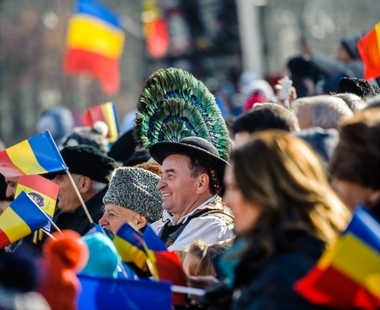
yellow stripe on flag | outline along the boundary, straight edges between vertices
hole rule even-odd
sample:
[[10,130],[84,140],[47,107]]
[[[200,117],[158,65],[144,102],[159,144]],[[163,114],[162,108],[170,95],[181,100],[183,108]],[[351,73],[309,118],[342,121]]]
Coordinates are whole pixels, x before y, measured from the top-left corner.
[[39,174],[48,172],[39,164],[30,145],[26,139],[16,145],[7,149],[6,151],[13,164],[23,172],[26,174]]
[[31,230],[27,224],[22,220],[12,208],[11,206],[5,209],[0,219],[0,226],[1,230],[5,233],[11,242],[12,243],[30,234],[31,234]]
[[41,206],[39,202],[35,201],[40,208],[47,214],[53,217],[55,209],[56,204],[56,200],[55,200],[48,196],[40,192],[37,192],[36,190],[23,185],[18,184],[16,189],[15,196],[16,197],[23,191],[24,191],[29,194],[30,193],[38,193],[43,199],[43,203]]
[[114,59],[120,57],[122,53],[124,44],[124,32],[120,29],[115,28],[108,24],[97,19],[78,14],[70,18],[67,39],[67,45],[70,47],[85,50]]
[[118,136],[117,127],[115,121],[115,117],[114,112],[113,105],[111,102],[107,102],[107,103],[101,105],[101,107],[105,120],[106,124],[108,124],[109,136],[109,140],[112,141],[116,141]]
[[113,240],[116,247],[122,259],[122,261],[127,262],[133,262],[138,268],[143,269],[144,266],[146,262],[146,256],[144,252],[139,249],[116,235],[115,235]]
[[[380,298],[380,254],[374,250],[350,233],[348,233],[341,237],[342,241],[339,250],[336,254],[332,262],[332,265],[343,274],[349,277],[361,285],[367,288],[371,293]],[[353,253],[356,253],[354,257]]]
[[377,38],[378,49],[380,53],[380,22],[375,25],[375,30]]

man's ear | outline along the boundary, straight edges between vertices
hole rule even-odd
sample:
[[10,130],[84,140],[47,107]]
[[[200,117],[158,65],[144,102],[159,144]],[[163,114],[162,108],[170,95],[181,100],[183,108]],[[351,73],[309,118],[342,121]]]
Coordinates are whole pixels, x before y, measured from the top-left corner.
[[88,177],[86,176],[82,176],[77,183],[77,186],[80,193],[84,193],[88,192],[91,188],[92,184],[92,180]]
[[197,179],[198,182],[197,187],[197,192],[198,194],[202,194],[209,189],[210,178],[209,177],[206,173],[203,173],[199,175]]
[[148,224],[148,221],[146,217],[140,214],[136,213],[133,219],[134,219],[133,223],[138,229],[142,229],[144,227]]

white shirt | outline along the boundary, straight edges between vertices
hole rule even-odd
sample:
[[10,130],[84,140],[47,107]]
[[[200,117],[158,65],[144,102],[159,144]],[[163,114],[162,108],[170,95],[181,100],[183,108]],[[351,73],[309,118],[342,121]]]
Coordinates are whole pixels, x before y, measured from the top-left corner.
[[[174,251],[184,250],[196,240],[202,240],[208,244],[212,244],[233,238],[235,235],[233,231],[232,213],[225,205],[221,212],[224,208],[225,213],[231,214],[231,222],[227,222],[220,218],[213,215],[201,215],[198,217],[191,219],[180,235],[168,249]],[[186,223],[189,217],[200,210],[210,207],[209,203],[218,198],[217,195],[215,195],[195,209],[182,217],[176,222],[174,217],[168,211],[164,210],[162,219],[158,220],[150,225],[157,235],[160,233],[166,223],[169,221],[171,225],[176,225],[182,223]]]

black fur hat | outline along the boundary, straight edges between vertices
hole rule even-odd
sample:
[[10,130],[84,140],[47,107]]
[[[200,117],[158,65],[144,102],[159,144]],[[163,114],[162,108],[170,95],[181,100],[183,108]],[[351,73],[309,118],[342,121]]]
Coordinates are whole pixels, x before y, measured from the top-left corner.
[[337,93],[352,93],[357,95],[363,99],[364,100],[368,99],[375,96],[380,93],[380,88],[369,82],[365,80],[357,78],[349,77],[344,77],[340,79],[338,87]]
[[[116,163],[115,160],[105,155],[98,149],[92,146],[83,144],[84,145],[67,146],[61,150],[61,155],[69,169],[70,173],[83,175],[88,177],[95,181],[103,183],[108,183],[110,179],[112,173],[116,167]],[[44,176],[52,180],[56,175],[60,175],[66,173],[65,170],[47,174]]]

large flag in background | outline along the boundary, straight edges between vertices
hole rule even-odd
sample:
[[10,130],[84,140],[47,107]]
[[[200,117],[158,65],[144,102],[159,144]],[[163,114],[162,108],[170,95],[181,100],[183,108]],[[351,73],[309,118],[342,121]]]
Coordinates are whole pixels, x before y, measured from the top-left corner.
[[170,283],[141,280],[117,279],[102,277],[98,277],[82,275],[78,275],[82,287],[78,302],[78,310],[85,310],[89,309],[96,310],[121,309],[140,309],[171,310],[171,294]]
[[106,7],[94,0],[77,0],[76,10],[69,22],[67,37],[66,42],[67,48],[63,66],[66,73],[73,74],[85,73],[95,77],[100,81],[104,91],[110,94],[116,93],[120,86],[120,59],[124,45],[125,36],[120,19],[117,15]]
[[36,230],[44,226],[48,221],[48,219],[41,209],[37,205],[25,192],[22,192],[3,212],[0,217],[0,248],[2,248],[17,241],[22,238],[27,236]]
[[83,124],[86,126],[92,127],[96,121],[102,121],[106,123],[108,127],[108,138],[109,142],[113,143],[118,139],[119,131],[120,131],[119,126],[118,116],[117,109],[115,104],[111,102],[107,102],[96,106],[91,107],[86,109],[84,114],[82,117]]
[[67,167],[63,160],[57,147],[51,136],[50,131],[46,131],[21,142],[0,152],[0,173],[7,177],[16,177],[24,175],[42,174],[56,171],[67,170]]
[[156,58],[163,57],[167,51],[170,43],[167,22],[163,13],[156,0],[144,0],[143,5],[144,13],[143,11],[144,33],[146,40],[146,45],[147,49],[152,56]]
[[358,41],[358,49],[362,60],[364,64],[364,77],[367,81],[375,78],[380,77],[380,20],[371,31],[366,34]]
[[[39,175],[32,175],[28,176],[21,176],[18,180],[18,182],[15,193],[15,197],[16,197],[23,192],[27,193],[42,210],[52,219],[55,211],[56,202],[59,189],[59,185]],[[43,229],[50,233],[51,223],[49,221]]]
[[380,225],[362,207],[355,211],[353,218],[345,232],[343,232],[334,245],[324,253],[315,266],[308,274],[297,282],[294,287],[296,291],[311,302],[320,305],[341,309],[376,309],[380,307]]

